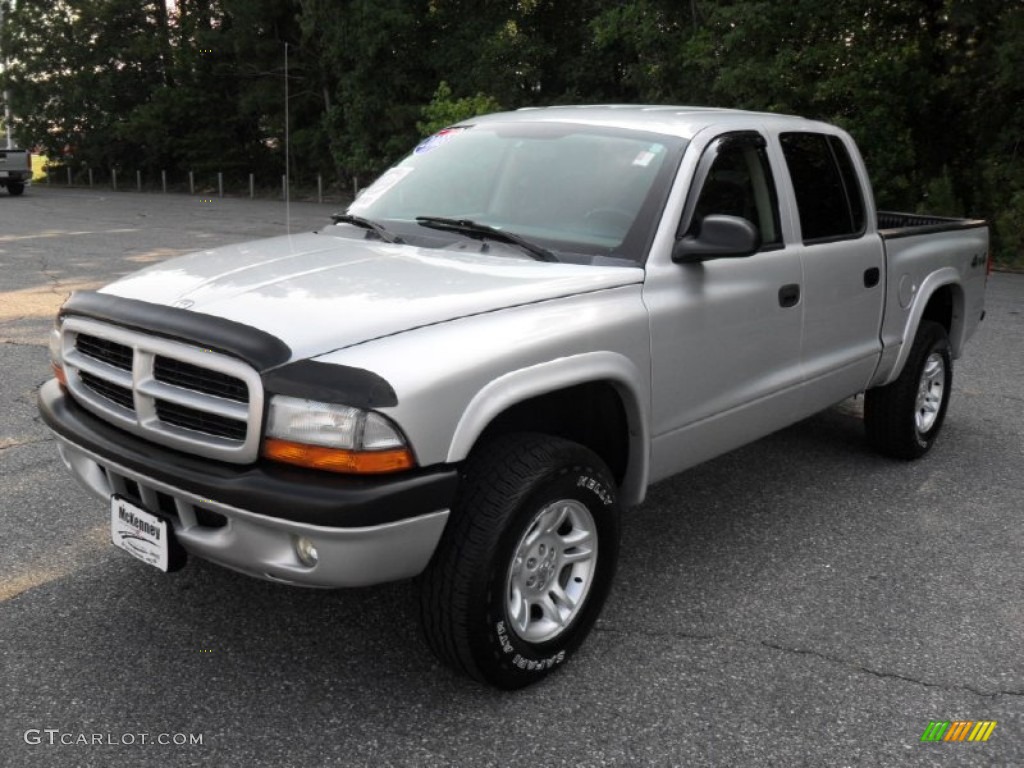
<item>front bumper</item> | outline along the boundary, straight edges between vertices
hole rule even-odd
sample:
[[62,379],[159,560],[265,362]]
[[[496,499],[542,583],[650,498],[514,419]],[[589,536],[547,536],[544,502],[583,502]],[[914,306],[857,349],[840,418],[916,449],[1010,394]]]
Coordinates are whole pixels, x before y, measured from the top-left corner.
[[[76,405],[53,379],[39,390],[39,409],[44,420],[55,433],[63,461],[82,484],[105,499],[116,493],[135,498],[146,508],[169,519],[181,544],[191,554],[257,577],[311,587],[363,586],[415,576],[426,567],[444,528],[457,482],[457,472],[452,466],[382,478],[353,478],[265,463],[248,466],[220,464],[161,447],[119,431]],[[298,536],[312,540],[320,556],[314,566],[302,565],[293,546]]]

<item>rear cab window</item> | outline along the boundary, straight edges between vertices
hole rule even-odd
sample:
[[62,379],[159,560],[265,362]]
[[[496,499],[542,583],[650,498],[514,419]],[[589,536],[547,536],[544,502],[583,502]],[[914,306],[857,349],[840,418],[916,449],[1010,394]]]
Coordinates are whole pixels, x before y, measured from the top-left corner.
[[838,136],[809,132],[789,132],[780,134],[780,142],[792,183],[797,204],[803,242],[809,243],[858,238],[864,233],[866,224],[865,207],[861,186],[846,146]]

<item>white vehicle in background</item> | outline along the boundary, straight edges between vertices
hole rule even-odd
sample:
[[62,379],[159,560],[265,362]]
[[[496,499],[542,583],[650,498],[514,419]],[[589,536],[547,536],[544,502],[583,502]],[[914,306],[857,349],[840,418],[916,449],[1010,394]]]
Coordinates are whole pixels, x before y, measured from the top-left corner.
[[423,629],[434,652],[453,668],[498,687],[521,688],[561,666],[587,636],[609,592],[615,574],[622,509],[642,502],[650,485],[865,391],[866,439],[881,453],[912,460],[932,448],[947,413],[954,362],[983,318],[989,235],[985,222],[876,212],[864,165],[851,137],[835,126],[795,117],[704,108],[612,106],[534,109],[475,118],[434,135],[376,181],[347,211],[319,232],[220,248],[155,265],[94,292],[75,293],[61,309],[51,342],[55,378],[41,388],[39,406],[73,475],[107,501],[115,544],[163,570],[174,570],[188,553],[273,582],[322,587],[356,586],[418,576]]
[[5,187],[11,196],[21,195],[30,183],[32,178],[31,153],[27,150],[20,149],[0,148],[0,187]]

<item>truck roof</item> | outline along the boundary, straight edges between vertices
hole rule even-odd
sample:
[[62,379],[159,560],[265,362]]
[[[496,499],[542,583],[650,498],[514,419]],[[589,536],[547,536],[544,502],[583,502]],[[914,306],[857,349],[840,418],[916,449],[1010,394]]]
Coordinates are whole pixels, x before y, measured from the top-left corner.
[[822,127],[826,125],[802,117],[772,113],[710,107],[688,106],[607,104],[603,105],[579,105],[548,107],[530,107],[511,112],[498,113],[475,118],[467,122],[477,123],[494,121],[507,122],[560,122],[612,127],[660,133],[689,139],[701,130],[711,125],[730,124],[758,125],[792,129],[799,128]]

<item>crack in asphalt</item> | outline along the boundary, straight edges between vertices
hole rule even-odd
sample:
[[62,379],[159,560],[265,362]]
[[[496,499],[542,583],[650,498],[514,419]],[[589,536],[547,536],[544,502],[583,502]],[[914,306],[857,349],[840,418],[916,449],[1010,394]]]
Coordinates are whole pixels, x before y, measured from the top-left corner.
[[41,275],[47,279],[50,283],[50,291],[56,295],[60,295],[65,292],[60,291],[60,272],[56,270],[51,269],[48,259],[45,253],[40,253],[38,257]]
[[37,439],[7,442],[0,441],[0,452],[6,451],[12,449],[32,445],[51,442],[56,439],[52,437],[42,438]]
[[764,647],[786,653],[811,656],[836,664],[840,664],[882,679],[893,679],[926,687],[950,691],[963,691],[979,697],[988,698],[1003,696],[1024,697],[1024,691],[1008,690],[999,689],[994,691],[985,691],[965,684],[953,685],[930,682],[897,673],[873,669],[857,662],[808,649],[793,648],[760,640],[755,643]]
[[795,648],[763,640],[753,640],[725,634],[708,634],[643,630],[626,630],[599,624],[594,626],[594,631],[618,634],[633,634],[660,637],[680,638],[698,640],[724,640],[748,646],[754,645],[789,654],[809,656],[834,664],[838,664],[881,679],[889,679],[947,691],[960,691],[984,698],[993,698],[1001,696],[1024,697],[1024,690],[1004,690],[986,691],[967,685],[953,685],[931,682],[892,672],[874,669],[857,662],[809,649]]
[[[47,347],[47,343],[42,343],[22,342],[8,339],[0,340],[0,342],[4,345],[23,347]],[[14,321],[25,318],[13,318]]]

